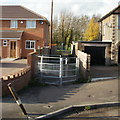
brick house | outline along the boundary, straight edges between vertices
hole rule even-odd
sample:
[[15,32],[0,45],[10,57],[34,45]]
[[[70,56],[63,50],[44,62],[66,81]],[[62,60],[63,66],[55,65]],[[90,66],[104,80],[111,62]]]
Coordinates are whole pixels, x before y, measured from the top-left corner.
[[2,11],[2,15],[0,17],[0,46],[1,52],[0,54],[2,58],[9,58],[7,57],[18,58],[27,57],[27,54],[41,48],[41,47],[49,45],[48,44],[49,25],[49,24],[48,20],[44,17],[22,6],[0,6],[0,10]]
[[104,16],[98,21],[100,24],[100,36],[101,40],[97,41],[82,41],[78,42],[78,49],[91,55],[91,64],[94,65],[105,65],[116,64],[120,63],[120,5],[117,6],[117,7],[108,13]]
[[99,21],[101,28],[101,36],[102,42],[111,42],[111,46],[110,51],[109,49],[110,55],[111,63],[120,63],[120,5],[117,6],[117,7],[101,18]]

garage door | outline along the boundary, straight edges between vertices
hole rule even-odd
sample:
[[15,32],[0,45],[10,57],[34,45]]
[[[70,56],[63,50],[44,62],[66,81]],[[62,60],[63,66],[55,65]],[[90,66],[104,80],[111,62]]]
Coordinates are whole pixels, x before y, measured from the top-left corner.
[[85,52],[91,55],[91,65],[105,65],[105,47],[100,47],[90,46],[86,46],[85,48]]

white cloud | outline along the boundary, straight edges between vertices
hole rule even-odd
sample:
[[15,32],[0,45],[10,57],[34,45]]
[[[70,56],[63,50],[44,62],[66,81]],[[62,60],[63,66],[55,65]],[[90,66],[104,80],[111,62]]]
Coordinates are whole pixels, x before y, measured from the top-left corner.
[[[76,15],[86,14],[92,16],[90,15],[97,14],[101,14],[103,15],[110,11],[118,5],[119,0],[88,0],[90,1],[86,0],[54,0],[54,15],[59,15],[59,13],[63,10],[67,10],[71,11],[70,10]],[[0,4],[8,5],[11,4],[18,5],[22,5],[42,15],[48,18],[49,19],[50,19],[51,1],[53,0],[0,0],[1,2]]]
[[80,6],[77,4],[76,4],[72,6],[71,11],[75,14],[77,14],[80,9]]

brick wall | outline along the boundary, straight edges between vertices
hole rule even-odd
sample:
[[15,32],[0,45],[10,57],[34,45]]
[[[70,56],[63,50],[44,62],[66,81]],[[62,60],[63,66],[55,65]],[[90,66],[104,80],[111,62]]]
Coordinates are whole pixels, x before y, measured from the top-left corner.
[[0,57],[5,58],[9,56],[8,50],[9,50],[8,46],[3,46],[2,49],[2,56]]
[[18,91],[22,89],[26,86],[27,86],[29,82],[31,79],[31,68],[32,67],[28,66],[26,67],[21,71],[20,71],[17,73],[11,74],[13,75],[4,76],[1,78],[2,84],[2,95],[6,95],[10,93],[7,86],[9,84],[7,83],[12,83],[12,84],[16,91]]
[[80,74],[80,78],[88,80],[89,78],[90,80],[90,55],[87,54],[79,50],[78,49],[77,56],[79,60],[79,66]]
[[[49,30],[49,26],[47,22],[45,21],[44,20],[44,24],[40,24],[39,20],[36,21],[36,28],[30,29],[26,28],[26,21],[24,20],[18,20],[18,28],[10,28],[10,20],[2,20],[4,21],[0,21],[1,24],[0,29],[1,30],[11,30],[20,31],[24,31],[23,35],[22,36],[21,42],[23,43],[16,48],[21,49],[18,47],[22,47],[21,53],[22,51],[21,55],[19,51],[18,55],[19,59],[21,57],[27,57],[28,52],[29,53],[34,52],[34,50],[29,49],[25,49],[25,44],[26,40],[33,40],[37,43],[35,45],[35,49],[38,49],[38,45],[40,47],[47,46],[48,44]],[[9,49],[9,45],[7,48]],[[23,23],[20,22],[23,21]],[[7,57],[9,57],[8,54]],[[4,55],[5,51],[3,54]],[[6,56],[2,56],[5,57],[6,57]]]
[[[7,46],[3,46],[3,40],[0,40],[1,43],[0,48],[2,49],[1,53],[1,57],[4,58],[10,57],[10,47],[11,41],[9,40],[7,40]],[[16,58],[21,58],[22,57],[21,52],[21,40],[16,40],[16,46],[17,44],[16,49]]]
[[89,54],[85,53],[80,50],[78,49],[80,49],[79,46],[78,41],[77,43],[73,43],[74,47],[75,45],[74,49],[76,50],[74,50],[77,57],[79,61],[79,63],[77,67],[79,68],[79,78],[77,79],[81,78],[79,79],[89,80],[90,78],[90,59],[91,59]]
[[19,71],[16,73],[10,75],[4,76],[3,75],[1,79],[0,77],[1,82],[0,83],[2,83],[2,94],[3,96],[8,94],[10,93],[7,86],[9,83],[13,83],[12,84],[16,91],[18,91],[22,89],[26,86],[27,86],[29,82],[31,79],[32,78],[34,77],[36,70],[35,72],[36,68],[37,59],[38,57],[36,56],[36,52],[31,52],[33,53],[29,53],[27,57],[27,62],[28,66],[23,69],[24,70]]
[[30,67],[31,65],[31,73],[32,77],[34,77],[36,68],[37,58],[39,57],[36,56],[36,52],[32,52],[28,54],[27,59],[27,63]]

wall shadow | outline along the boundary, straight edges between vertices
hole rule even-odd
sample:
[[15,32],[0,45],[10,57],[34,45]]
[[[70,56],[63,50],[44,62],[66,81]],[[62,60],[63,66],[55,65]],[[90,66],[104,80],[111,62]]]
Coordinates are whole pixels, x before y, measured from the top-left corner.
[[[32,87],[25,89],[27,90],[22,91],[19,93],[18,94],[23,103],[28,104],[37,104],[40,103],[38,104],[42,103],[40,104],[44,103],[45,104],[55,102],[61,101],[65,100],[69,98],[78,92],[80,88],[83,84],[72,84],[74,85],[64,86],[54,86],[38,87]],[[10,94],[9,96],[3,97],[2,102],[5,103],[13,103],[15,102],[12,96]]]

